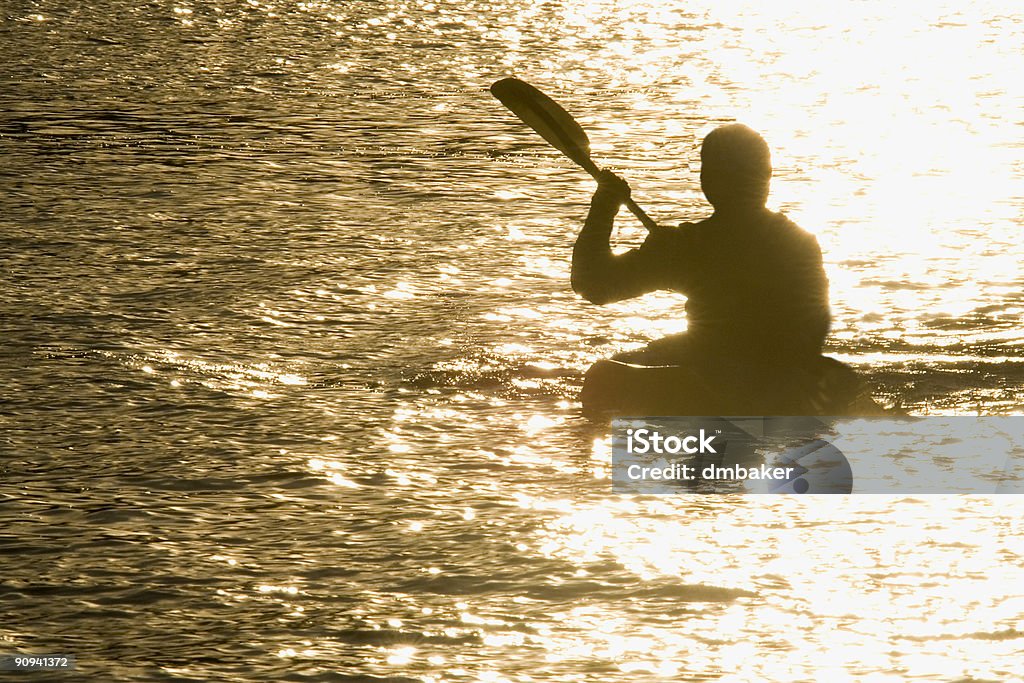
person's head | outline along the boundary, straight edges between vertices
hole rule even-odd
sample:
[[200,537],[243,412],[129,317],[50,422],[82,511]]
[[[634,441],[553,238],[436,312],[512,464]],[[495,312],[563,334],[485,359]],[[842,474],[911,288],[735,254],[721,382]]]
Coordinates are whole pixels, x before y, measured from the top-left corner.
[[746,210],[763,208],[767,200],[772,169],[769,149],[764,139],[756,132],[747,126],[737,123],[718,127],[705,137],[701,149],[701,182],[703,191],[709,202],[719,211]]

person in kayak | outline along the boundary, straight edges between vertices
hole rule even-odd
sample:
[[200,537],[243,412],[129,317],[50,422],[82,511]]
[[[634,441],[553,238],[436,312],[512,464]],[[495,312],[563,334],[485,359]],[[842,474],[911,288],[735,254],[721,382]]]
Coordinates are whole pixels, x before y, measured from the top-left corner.
[[[769,147],[759,133],[739,123],[718,127],[704,139],[701,149],[701,188],[714,210],[711,216],[697,222],[652,230],[641,247],[616,255],[609,244],[615,216],[630,192],[627,183],[609,171],[601,173],[587,219],[573,249],[571,283],[575,292],[594,304],[605,304],[667,289],[686,295],[687,332],[652,341],[646,348],[616,355],[611,361],[644,366],[687,366],[716,379],[717,385],[727,392],[776,384],[779,377],[817,363],[830,323],[828,284],[817,239],[781,214],[766,208],[772,169]],[[613,370],[604,360],[588,372],[588,383]]]

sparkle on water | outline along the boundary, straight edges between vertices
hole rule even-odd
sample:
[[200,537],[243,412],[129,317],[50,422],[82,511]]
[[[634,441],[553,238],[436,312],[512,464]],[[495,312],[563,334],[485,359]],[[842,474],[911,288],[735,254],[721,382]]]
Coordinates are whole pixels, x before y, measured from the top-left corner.
[[[16,86],[0,93],[0,148],[5,158],[2,226],[12,247],[5,263],[7,409],[0,416],[9,453],[3,483],[7,619],[0,626],[1,651],[76,652],[81,671],[105,679],[334,680],[333,673],[424,681],[937,680],[1021,679],[1024,613],[1021,503],[1013,497],[859,497],[839,499],[611,495],[608,434],[578,417],[581,373],[594,360],[685,328],[681,297],[662,293],[597,309],[581,302],[568,287],[569,253],[594,183],[513,119],[485,90],[507,74],[533,81],[573,111],[590,134],[595,157],[629,177],[637,200],[659,221],[679,223],[707,213],[697,182],[699,140],[718,124],[738,119],[760,130],[772,146],[777,173],[771,203],[818,236],[826,259],[835,321],[828,351],[868,373],[883,400],[901,399],[919,413],[1022,412],[1021,127],[1024,17],[1015,3],[819,3],[596,1],[164,2],[90,9],[34,0],[5,11],[0,52]],[[621,249],[641,242],[644,229],[624,215],[616,238]]]

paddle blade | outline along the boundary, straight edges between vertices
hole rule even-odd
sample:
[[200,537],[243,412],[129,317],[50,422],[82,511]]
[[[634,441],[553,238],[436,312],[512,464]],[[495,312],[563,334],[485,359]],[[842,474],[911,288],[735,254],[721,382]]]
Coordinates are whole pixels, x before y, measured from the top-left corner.
[[519,118],[553,146],[590,173],[596,176],[598,170],[590,158],[589,140],[584,130],[568,112],[546,95],[528,83],[515,78],[507,78],[495,82],[490,89],[491,93]]

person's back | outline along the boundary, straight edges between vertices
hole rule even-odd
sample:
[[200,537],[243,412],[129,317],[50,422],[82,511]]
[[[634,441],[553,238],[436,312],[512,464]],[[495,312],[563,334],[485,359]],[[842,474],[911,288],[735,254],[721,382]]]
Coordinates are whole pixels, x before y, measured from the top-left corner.
[[688,334],[694,345],[703,349],[753,356],[764,359],[782,356],[802,358],[820,351],[829,327],[827,284],[816,239],[780,214],[766,211],[744,217],[742,223],[717,217],[681,228],[678,235],[655,238],[667,288],[687,295]]
[[819,354],[829,326],[827,283],[817,240],[780,214],[765,209],[771,170],[767,146],[759,135],[745,126],[735,124],[717,129],[706,138],[702,147],[701,187],[716,210],[713,216],[697,223],[652,231],[641,247],[620,255],[611,254],[609,239],[615,214],[629,187],[611,173],[603,174],[586,223],[573,251],[573,289],[592,302],[607,303],[658,290],[679,291],[687,296],[688,333],[653,342],[645,351],[622,355],[617,359],[649,365],[717,357],[739,360],[802,362]]

